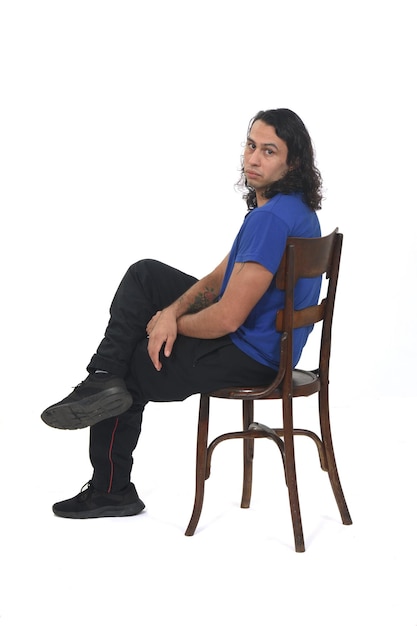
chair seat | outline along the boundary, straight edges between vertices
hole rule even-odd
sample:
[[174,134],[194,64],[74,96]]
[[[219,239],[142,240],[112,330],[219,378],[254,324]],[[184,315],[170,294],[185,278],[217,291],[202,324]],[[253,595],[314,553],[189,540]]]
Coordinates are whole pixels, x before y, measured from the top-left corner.
[[[293,397],[308,396],[318,392],[320,388],[320,378],[317,370],[311,371],[294,369],[292,374],[293,386]],[[208,394],[213,397],[228,399],[242,399],[251,398],[262,399],[262,395],[267,388],[262,386],[254,387],[241,387],[225,388],[213,391]],[[268,394],[264,399],[282,399],[282,387],[278,387]]]

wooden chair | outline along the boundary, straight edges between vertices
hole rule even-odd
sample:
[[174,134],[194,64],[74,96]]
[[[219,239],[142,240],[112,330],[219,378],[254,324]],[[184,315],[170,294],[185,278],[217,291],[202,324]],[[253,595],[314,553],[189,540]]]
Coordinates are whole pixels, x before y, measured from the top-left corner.
[[[254,445],[254,439],[268,437],[276,443],[281,453],[289,496],[296,552],[304,552],[305,548],[299,502],[294,451],[294,435],[303,435],[312,439],[317,447],[322,470],[327,471],[343,524],[352,523],[340,482],[331,437],[328,390],[332,324],[343,236],[337,230],[322,238],[288,238],[285,256],[276,275],[276,287],[285,291],[285,308],[277,312],[276,329],[282,333],[280,348],[280,366],[274,381],[266,387],[225,388],[201,395],[198,424],[196,470],[196,485],[194,507],[185,535],[193,536],[199,520],[203,504],[205,481],[209,477],[213,450],[221,441],[239,438],[243,439],[244,466],[241,508],[250,507]],[[209,409],[210,397],[243,400],[243,431],[224,433],[208,444]],[[321,335],[317,370],[307,371],[292,368],[293,329],[321,322]],[[309,430],[293,428],[293,398],[318,394],[320,436]],[[294,289],[299,277],[315,277],[323,275],[326,279],[322,287],[323,298],[320,303],[302,310],[294,310]],[[282,406],[282,427],[273,428],[254,422],[254,400],[280,399]]]

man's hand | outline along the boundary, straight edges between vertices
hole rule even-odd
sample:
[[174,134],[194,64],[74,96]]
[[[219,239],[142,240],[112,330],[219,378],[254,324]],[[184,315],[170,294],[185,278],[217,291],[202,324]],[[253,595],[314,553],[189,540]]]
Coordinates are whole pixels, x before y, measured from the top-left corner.
[[162,311],[158,311],[147,324],[146,330],[148,337],[148,354],[156,370],[160,371],[162,367],[159,357],[162,347],[165,343],[164,352],[164,356],[169,357],[171,354],[173,346],[177,336],[177,323],[175,314],[168,308]]

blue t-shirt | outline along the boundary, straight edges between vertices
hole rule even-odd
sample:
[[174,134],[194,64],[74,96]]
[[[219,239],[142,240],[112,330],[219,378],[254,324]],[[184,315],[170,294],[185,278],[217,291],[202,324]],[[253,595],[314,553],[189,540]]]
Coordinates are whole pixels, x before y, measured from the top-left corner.
[[[230,336],[234,344],[245,353],[257,361],[277,370],[279,351],[280,335],[275,328],[276,312],[284,307],[284,292],[275,287],[275,276],[286,248],[287,237],[321,237],[321,231],[316,213],[303,202],[300,194],[284,195],[279,193],[261,207],[257,207],[248,213],[233,244],[219,297],[224,293],[235,263],[256,262],[267,268],[274,276],[268,289],[252,310],[243,324]],[[295,308],[299,309],[318,303],[322,279],[299,279],[295,289]],[[310,326],[294,330],[293,355],[293,366],[297,363],[312,327]]]

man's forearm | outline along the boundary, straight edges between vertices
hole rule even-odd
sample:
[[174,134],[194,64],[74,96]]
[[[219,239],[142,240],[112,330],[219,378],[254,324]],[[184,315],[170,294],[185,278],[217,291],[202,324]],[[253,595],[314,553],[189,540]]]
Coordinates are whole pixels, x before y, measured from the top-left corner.
[[217,300],[223,279],[227,257],[215,270],[205,277],[197,282],[168,307],[177,319],[186,314],[193,314],[212,305]]
[[205,308],[195,313],[190,314],[186,313],[177,319],[177,327],[178,333],[186,336],[204,339],[211,339],[223,336],[236,329],[231,326],[229,317],[224,313],[224,308],[219,301],[210,306]]

